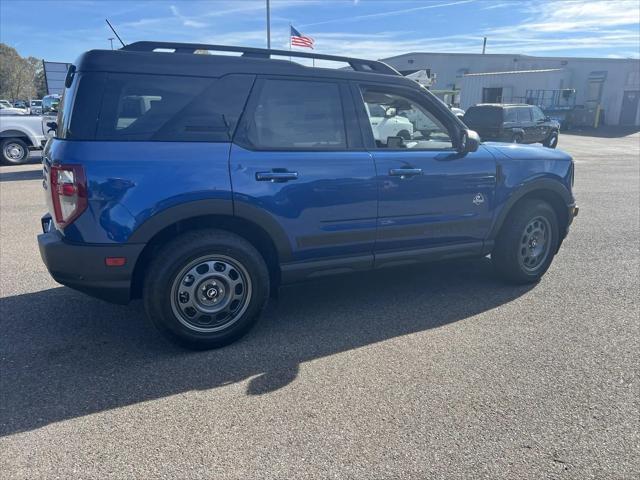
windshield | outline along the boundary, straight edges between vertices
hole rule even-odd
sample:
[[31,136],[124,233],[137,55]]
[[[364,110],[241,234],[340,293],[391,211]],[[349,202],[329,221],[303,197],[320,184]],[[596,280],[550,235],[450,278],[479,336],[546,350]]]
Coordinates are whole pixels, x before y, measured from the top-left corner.
[[33,100],[35,101],[31,101],[31,106],[40,106],[42,105],[42,101],[40,100]]

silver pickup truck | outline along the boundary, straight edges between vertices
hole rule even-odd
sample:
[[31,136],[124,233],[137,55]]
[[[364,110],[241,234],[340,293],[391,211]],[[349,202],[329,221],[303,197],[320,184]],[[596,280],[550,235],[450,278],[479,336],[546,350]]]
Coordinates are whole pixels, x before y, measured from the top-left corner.
[[27,162],[30,150],[35,150],[43,148],[48,138],[47,132],[49,128],[46,123],[57,120],[52,116],[7,115],[0,115],[0,160],[5,164],[18,164]]

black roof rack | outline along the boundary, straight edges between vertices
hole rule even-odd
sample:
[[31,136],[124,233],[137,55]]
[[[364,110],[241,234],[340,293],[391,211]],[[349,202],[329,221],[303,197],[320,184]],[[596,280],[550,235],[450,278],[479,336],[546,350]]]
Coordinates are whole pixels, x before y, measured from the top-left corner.
[[227,46],[222,45],[200,44],[168,42],[140,41],[123,46],[120,50],[143,52],[152,52],[158,50],[168,50],[172,53],[191,54],[198,50],[222,51],[231,52],[240,52],[243,56],[255,58],[262,58],[269,59],[272,55],[307,58],[344,62],[350,65],[351,68],[356,71],[392,75],[401,75],[398,71],[386,64],[380,61],[359,59],[348,57],[337,56],[296,51],[265,49],[249,47]]

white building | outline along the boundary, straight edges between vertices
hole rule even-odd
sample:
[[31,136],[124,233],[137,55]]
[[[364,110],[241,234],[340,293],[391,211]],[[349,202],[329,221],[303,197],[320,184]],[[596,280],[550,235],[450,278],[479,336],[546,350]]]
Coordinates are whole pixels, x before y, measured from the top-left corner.
[[527,93],[538,91],[548,91],[575,90],[575,96],[571,101],[590,109],[599,104],[604,114],[605,123],[611,125],[640,125],[640,59],[630,59],[553,57],[539,57],[505,54],[470,54],[414,52],[382,60],[405,74],[418,70],[426,70],[437,77],[433,90],[460,90],[461,94],[455,96],[454,103],[460,103],[462,108],[485,101],[522,102],[527,98]]

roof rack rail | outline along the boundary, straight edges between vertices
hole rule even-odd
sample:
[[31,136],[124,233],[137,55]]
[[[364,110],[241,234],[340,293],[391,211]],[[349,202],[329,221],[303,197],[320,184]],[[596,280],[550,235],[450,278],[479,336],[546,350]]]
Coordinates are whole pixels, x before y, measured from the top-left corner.
[[398,71],[383,62],[374,60],[368,60],[346,57],[295,51],[266,49],[247,47],[187,43],[169,42],[140,41],[123,46],[120,50],[144,52],[152,52],[156,50],[170,50],[174,53],[192,54],[198,50],[204,50],[234,52],[240,52],[243,56],[257,58],[271,58],[271,55],[307,58],[344,62],[350,65],[353,70],[363,72],[394,75],[401,75]]

